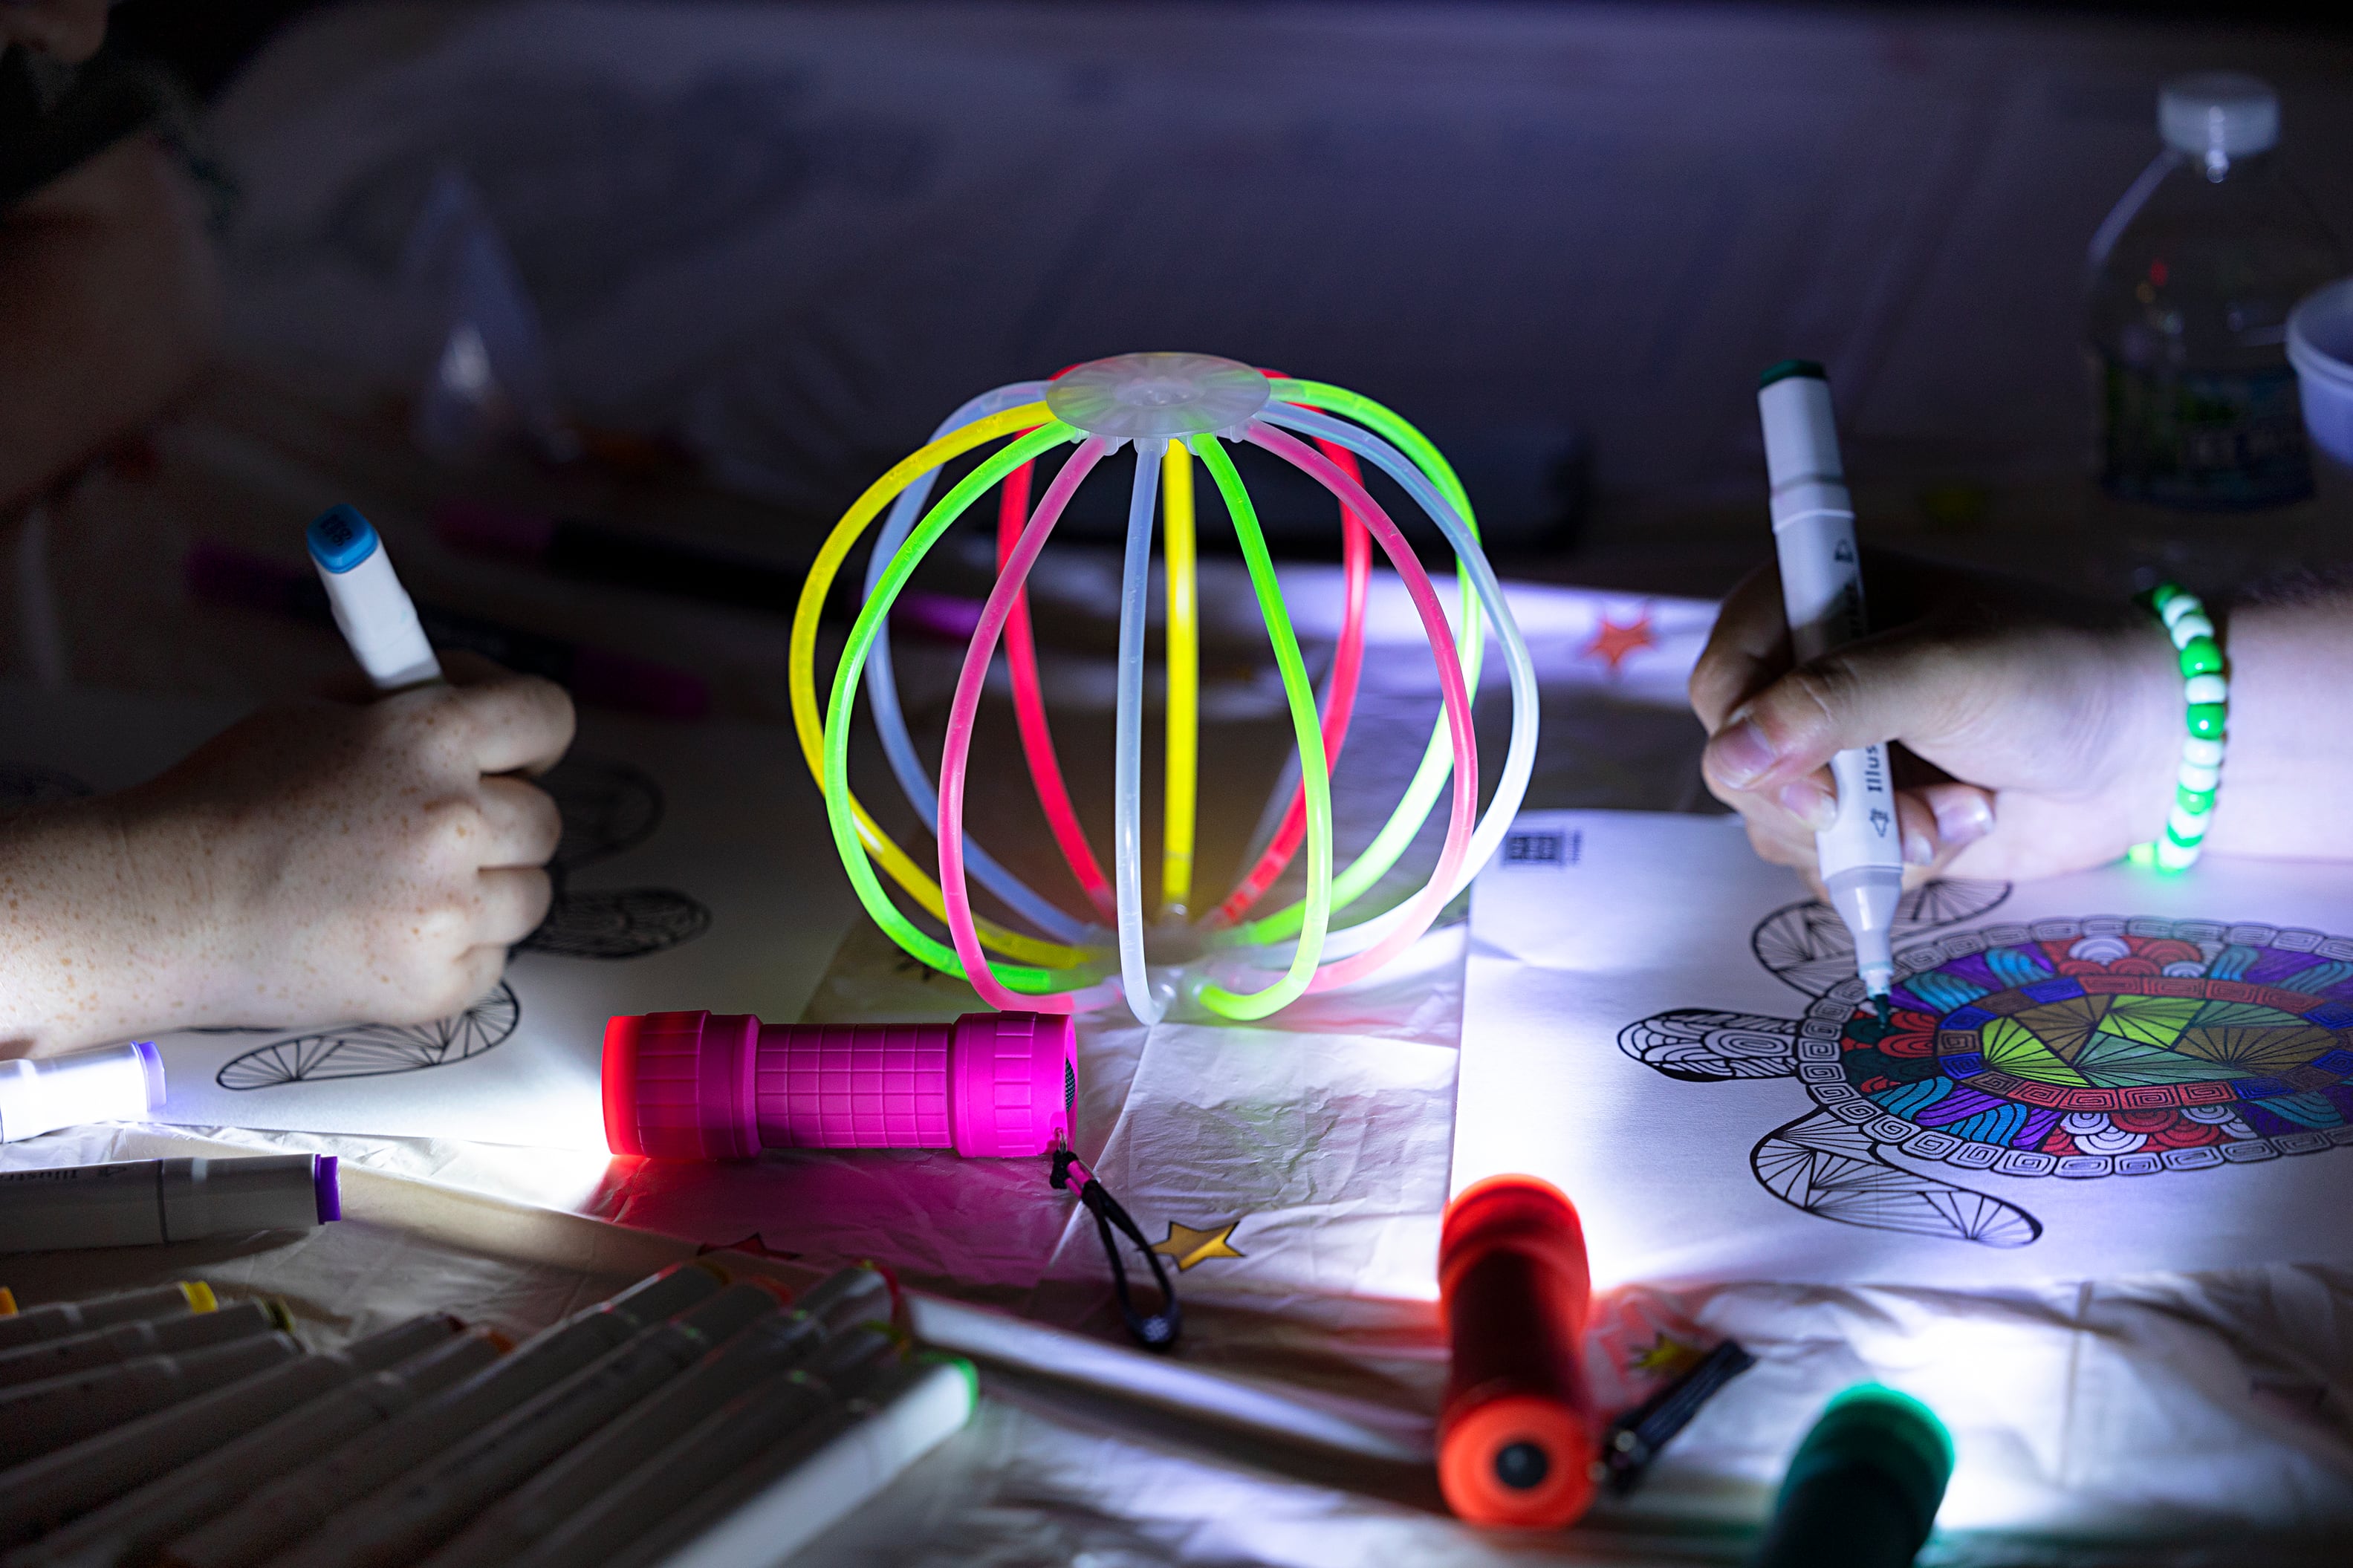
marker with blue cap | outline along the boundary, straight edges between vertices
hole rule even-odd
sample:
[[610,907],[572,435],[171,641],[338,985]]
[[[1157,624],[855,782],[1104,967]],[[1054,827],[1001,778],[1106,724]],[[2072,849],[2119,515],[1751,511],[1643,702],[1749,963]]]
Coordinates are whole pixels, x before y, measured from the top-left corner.
[[357,660],[379,691],[393,691],[441,680],[443,673],[422,629],[417,611],[396,574],[383,542],[369,521],[353,507],[339,504],[316,518],[306,530],[309,550],[328,595],[333,617]]

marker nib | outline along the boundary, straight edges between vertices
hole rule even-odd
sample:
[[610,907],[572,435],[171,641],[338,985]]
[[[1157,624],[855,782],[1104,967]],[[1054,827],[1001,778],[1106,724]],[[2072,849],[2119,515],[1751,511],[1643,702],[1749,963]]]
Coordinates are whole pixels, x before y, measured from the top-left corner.
[[1889,994],[1883,991],[1873,994],[1870,999],[1880,1023],[1883,1026],[1891,1025],[1893,1010]]

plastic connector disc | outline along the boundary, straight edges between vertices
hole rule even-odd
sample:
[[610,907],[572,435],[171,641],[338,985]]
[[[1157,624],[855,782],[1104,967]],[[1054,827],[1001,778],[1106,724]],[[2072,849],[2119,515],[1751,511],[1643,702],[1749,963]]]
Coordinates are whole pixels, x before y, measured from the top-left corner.
[[1144,353],[1115,356],[1077,365],[1050,383],[1044,400],[1056,419],[1092,436],[1118,439],[1185,437],[1238,430],[1267,405],[1270,396],[1267,378],[1247,365],[1219,357],[1181,353]]

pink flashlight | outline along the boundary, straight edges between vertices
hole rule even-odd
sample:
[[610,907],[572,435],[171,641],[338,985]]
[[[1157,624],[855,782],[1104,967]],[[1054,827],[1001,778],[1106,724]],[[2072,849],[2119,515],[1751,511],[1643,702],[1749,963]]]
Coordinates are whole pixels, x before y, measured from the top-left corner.
[[1015,1012],[967,1014],[950,1025],[775,1025],[746,1015],[678,1012],[610,1017],[601,1062],[607,1146],[617,1154],[689,1159],[746,1158],[766,1148],[953,1148],[965,1157],[1037,1156],[1068,1142],[1071,1104],[1075,1094],[1075,1039],[1071,1016]]

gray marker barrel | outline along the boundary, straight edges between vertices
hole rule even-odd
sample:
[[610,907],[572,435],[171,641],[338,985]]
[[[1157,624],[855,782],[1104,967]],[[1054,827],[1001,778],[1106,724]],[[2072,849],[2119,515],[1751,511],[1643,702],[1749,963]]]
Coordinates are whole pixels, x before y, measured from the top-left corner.
[[643,1328],[720,1293],[725,1276],[712,1266],[699,1263],[672,1268],[540,1333],[505,1358],[341,1448],[263,1486],[237,1507],[171,1544],[163,1561],[185,1568],[243,1568],[263,1563],[317,1530],[345,1507],[403,1477],[619,1345]]
[[878,1493],[929,1451],[966,1424],[976,1403],[977,1381],[972,1366],[960,1359],[923,1357],[883,1368],[826,1427],[816,1451],[804,1454],[786,1449],[763,1456],[691,1510],[694,1529],[665,1551],[623,1558],[614,1568],[726,1568],[752,1561],[782,1562]]
[[17,1464],[119,1425],[276,1366],[301,1353],[301,1347],[290,1334],[275,1332],[180,1354],[148,1356],[96,1370],[23,1385],[0,1394],[0,1464]]
[[277,1229],[308,1229],[341,1216],[336,1156],[294,1155],[218,1158],[174,1158],[0,1173],[0,1252],[166,1243]]
[[791,1311],[755,1323],[615,1422],[554,1462],[435,1552],[421,1568],[501,1568],[593,1507],[655,1455],[735,1396],[807,1361],[839,1331],[869,1320],[889,1320],[891,1303],[887,1280],[872,1268],[840,1269],[797,1300]]
[[744,1390],[669,1446],[643,1458],[637,1469],[561,1531],[516,1561],[532,1568],[597,1568],[614,1559],[617,1548],[630,1542],[629,1558],[654,1553],[701,1531],[706,1520],[731,1504],[715,1500],[715,1492],[755,1458],[786,1467],[818,1445],[848,1399],[855,1394],[896,1352],[888,1333],[854,1328],[834,1340],[813,1363]]
[[294,1324],[283,1306],[273,1301],[248,1300],[210,1313],[185,1315],[152,1321],[124,1323],[0,1353],[0,1391],[123,1363],[143,1355],[174,1354],[274,1331],[290,1331]]
[[544,1466],[671,1381],[718,1344],[780,1309],[778,1293],[761,1285],[736,1285],[677,1319],[648,1328],[625,1345],[438,1457],[432,1463],[337,1517],[300,1547],[274,1560],[275,1568],[407,1568],[456,1533],[491,1502],[514,1489]]
[[133,1043],[44,1058],[15,1058],[0,1062],[0,1142],[13,1142],[62,1127],[105,1121],[139,1121],[164,1104],[166,1088],[160,1057],[152,1042]]
[[0,1545],[17,1541],[100,1504],[356,1378],[387,1368],[444,1342],[461,1327],[454,1318],[434,1313],[401,1323],[329,1353],[301,1357],[103,1431],[0,1475]]
[[288,1456],[325,1453],[495,1361],[506,1347],[503,1339],[489,1328],[474,1328],[426,1352],[318,1397],[83,1516],[8,1560],[7,1568],[99,1568],[147,1561],[157,1548],[236,1506],[252,1489],[253,1479],[283,1466]]
[[0,1352],[47,1340],[66,1337],[119,1322],[156,1319],[190,1312],[212,1312],[218,1303],[209,1286],[201,1280],[180,1282],[79,1301],[41,1304],[0,1319]]

